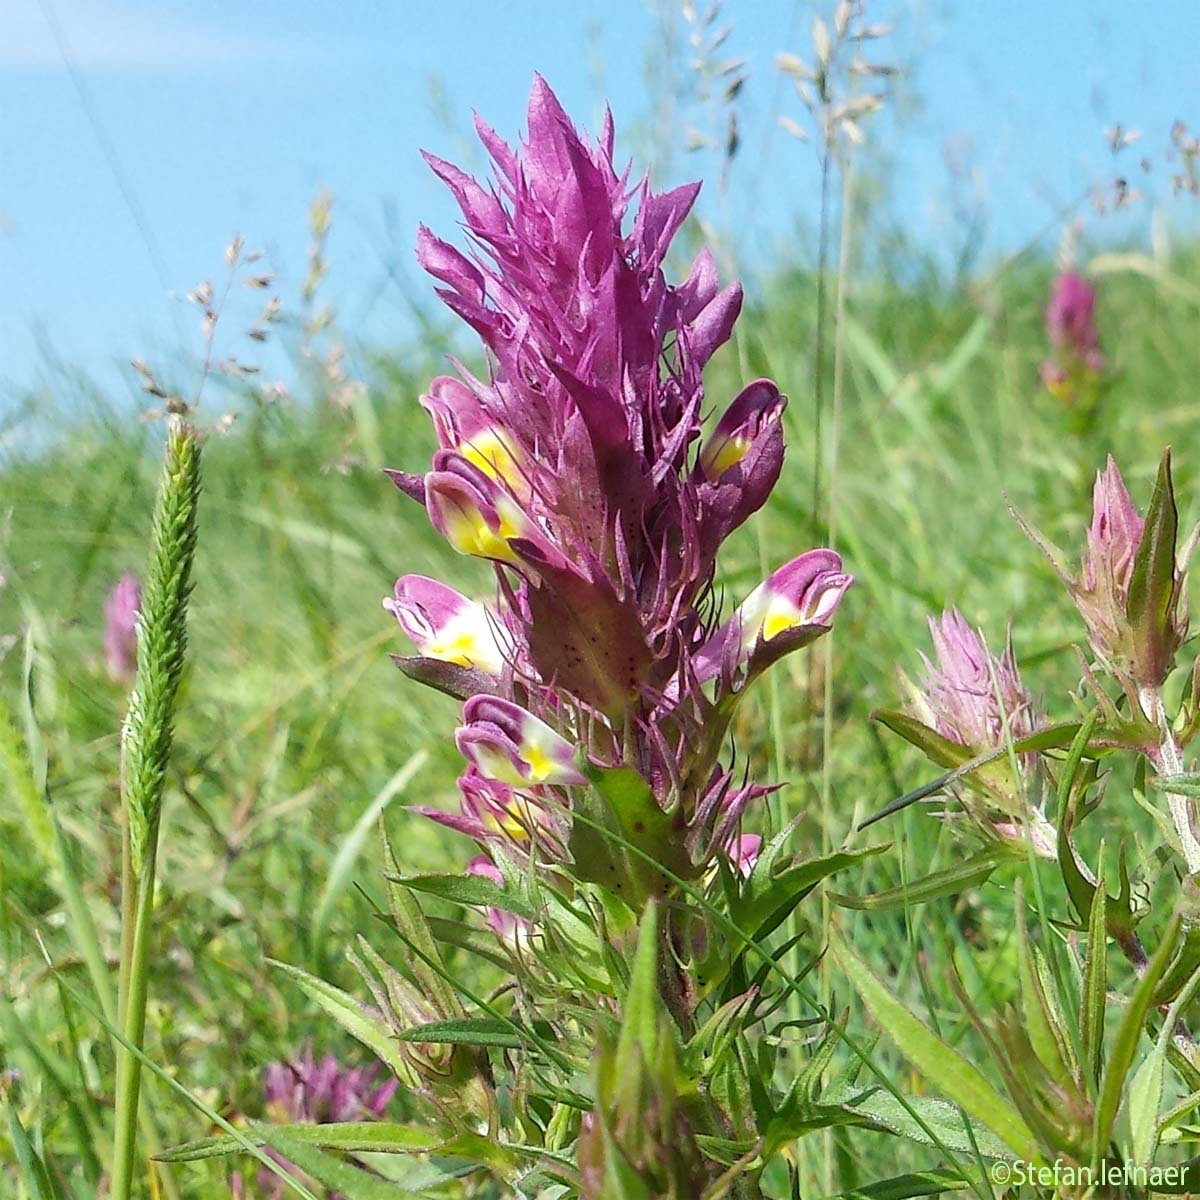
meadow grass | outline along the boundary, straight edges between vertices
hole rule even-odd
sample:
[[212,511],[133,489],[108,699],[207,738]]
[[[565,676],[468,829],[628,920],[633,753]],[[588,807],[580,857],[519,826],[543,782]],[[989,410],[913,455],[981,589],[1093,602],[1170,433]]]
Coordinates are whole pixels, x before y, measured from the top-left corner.
[[[354,1059],[358,1054],[266,959],[295,963],[355,991],[342,951],[383,901],[380,853],[363,814],[383,810],[399,856],[410,870],[460,870],[472,848],[403,809],[406,803],[450,804],[460,760],[449,737],[458,705],[406,685],[387,657],[403,640],[379,602],[400,572],[428,573],[472,593],[486,588],[487,570],[453,553],[372,462],[421,471],[434,445],[416,397],[440,366],[429,347],[376,361],[365,406],[346,411],[322,400],[267,405],[248,396],[232,432],[208,440],[186,676],[161,834],[146,1043],[149,1058],[220,1114],[261,1113],[260,1066],[293,1053],[309,1037]],[[1184,249],[1169,262],[1109,254],[1098,257],[1101,337],[1113,369],[1099,415],[1087,430],[1038,384],[1048,266],[1024,261],[964,288],[878,277],[859,281],[847,304],[837,480],[837,545],[859,582],[839,612],[831,685],[814,688],[805,654],[778,665],[774,688],[739,714],[738,743],[762,765],[778,761],[788,782],[781,810],[807,813],[796,832],[798,850],[895,840],[900,853],[872,858],[835,881],[839,892],[873,892],[954,862],[962,846],[928,813],[913,808],[861,834],[856,823],[929,775],[929,765],[870,721],[871,710],[896,703],[896,666],[918,670],[927,616],[954,603],[998,645],[1009,621],[1027,683],[1065,718],[1081,628],[1054,574],[1005,510],[1005,497],[1058,544],[1074,551],[1089,514],[1090,476],[1116,450],[1136,500],[1144,506],[1162,444],[1173,443],[1184,527],[1200,517],[1200,406],[1191,384],[1200,372],[1200,254]],[[102,600],[120,572],[144,566],[159,451],[158,430],[92,405],[17,423],[0,459],[2,692],[39,790],[43,768],[56,819],[115,980],[121,848],[118,743],[126,696],[104,676],[101,651]],[[21,807],[8,799],[0,809],[0,925],[4,1066],[21,1074],[5,1086],[30,1144],[83,1198],[110,1138],[112,1045],[76,996],[89,982],[65,896]],[[734,537],[721,582],[731,600],[812,542],[814,280],[799,268],[764,280],[731,348],[718,355],[707,382],[713,404],[735,393],[742,376],[770,375],[787,394],[788,465],[767,509]],[[841,912],[858,950],[951,1040],[972,1036],[947,980],[953,960],[971,993],[1003,1001],[1013,988],[1010,881],[1002,872],[986,887],[914,912]],[[834,1139],[841,1186],[923,1158],[872,1133]],[[207,1133],[206,1120],[157,1079],[148,1081],[147,1107],[164,1143]],[[174,1184],[185,1197],[228,1196],[227,1165],[219,1161],[176,1170]],[[1148,848],[1149,829],[1124,802],[1104,837]],[[889,1071],[921,1089],[884,1041],[876,1052]],[[821,936],[821,909],[807,913],[810,954]],[[828,719],[828,761],[820,763],[821,719]],[[15,1163],[16,1147],[0,1142],[0,1163]],[[17,1170],[5,1165],[0,1180],[16,1189]]]

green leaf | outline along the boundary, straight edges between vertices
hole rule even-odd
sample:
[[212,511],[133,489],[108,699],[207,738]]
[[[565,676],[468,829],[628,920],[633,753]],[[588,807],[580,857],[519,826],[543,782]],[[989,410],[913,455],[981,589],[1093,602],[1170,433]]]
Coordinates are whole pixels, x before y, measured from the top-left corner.
[[1200,774],[1192,773],[1179,774],[1181,775],[1166,776],[1156,775],[1149,780],[1151,786],[1163,791],[1194,798],[1200,797]]
[[341,1027],[369,1048],[404,1082],[415,1083],[413,1070],[398,1050],[392,1030],[385,1024],[380,1015],[341,989],[318,978],[299,968],[274,960],[267,960],[291,977],[306,995],[337,1021]]
[[980,851],[950,867],[908,883],[865,896],[855,896],[832,892],[827,892],[831,900],[843,907],[859,910],[875,911],[910,908],[949,895],[955,895],[985,882],[999,864],[1010,856],[1005,852],[991,849]]
[[336,1191],[347,1200],[421,1200],[418,1195],[389,1181],[333,1156],[304,1139],[293,1136],[293,1126],[275,1130],[272,1145],[297,1167],[325,1187]]
[[497,907],[532,921],[538,916],[532,906],[513,887],[498,884],[486,877],[461,874],[432,874],[417,876],[406,876],[388,873],[387,879],[405,887],[466,906]]
[[1159,1113],[1162,1105],[1165,1068],[1171,1041],[1185,1007],[1191,1000],[1200,982],[1200,968],[1192,974],[1169,1011],[1154,1046],[1138,1070],[1130,1086],[1128,1102],[1133,1161],[1135,1165],[1148,1166],[1157,1148],[1161,1129]]
[[1143,535],[1136,554],[1129,584],[1126,612],[1143,665],[1149,669],[1161,667],[1165,676],[1171,614],[1175,601],[1176,546],[1178,530],[1178,516],[1172,485],[1170,447],[1163,451],[1154,488],[1146,515]]
[[[399,883],[389,873],[388,882],[389,907],[396,932],[411,950],[407,969],[432,1003],[434,1010],[445,1018],[462,1017],[465,1013],[457,992],[448,982],[443,956],[423,911],[409,884]],[[385,824],[381,822],[385,866],[394,874],[398,870],[397,861]]]
[[1179,937],[1181,922],[1177,913],[1172,918],[1153,957],[1139,980],[1132,999],[1124,1012],[1103,1071],[1094,1119],[1093,1138],[1093,1167],[1097,1168],[1108,1147],[1125,1084],[1152,1002],[1155,990],[1173,954]]
[[967,1059],[941,1039],[913,1014],[850,948],[841,934],[835,931],[830,941],[831,950],[876,1020],[888,1033],[908,1060],[972,1118],[993,1131],[1020,1157],[1032,1160],[1038,1153],[1033,1133],[1017,1111]]
[[573,824],[569,845],[576,877],[599,885],[616,894],[636,912],[648,897],[667,893],[670,883],[661,871],[641,857],[630,853],[620,842],[630,842],[677,877],[691,879],[697,872],[689,857],[681,833],[681,813],[669,814],[662,810],[649,785],[636,770],[628,767],[605,768],[586,762],[580,767],[593,786],[577,795],[573,803],[594,825],[579,821]]
[[1153,1001],[1154,1007],[1160,1007],[1173,1002],[1200,965],[1200,929],[1194,927],[1185,929],[1182,946],[1178,955],[1164,975]]
[[950,740],[933,728],[902,711],[885,709],[873,712],[871,718],[883,724],[920,750],[935,764],[948,768],[956,768],[969,761],[972,756],[968,747]]
[[1020,1003],[1026,1031],[1035,1054],[1049,1075],[1065,1088],[1069,1087],[1073,1076],[1062,1034],[1066,1023],[1059,1012],[1055,1011],[1049,994],[1042,984],[1042,973],[1035,962],[1035,952],[1030,944],[1025,912],[1023,890],[1018,880],[1015,899],[1017,938],[1017,956],[1020,985]]
[[1086,922],[1090,913],[1094,888],[1079,866],[1069,835],[1076,821],[1075,788],[1084,752],[1100,716],[1098,708],[1087,715],[1073,740],[1066,760],[1059,774],[1056,799],[1059,816],[1057,835],[1058,860],[1065,887],[1080,918]]
[[9,1138],[15,1155],[18,1172],[30,1200],[61,1200],[61,1193],[54,1185],[50,1174],[30,1141],[17,1113],[15,1100],[10,1095],[4,1097]]
[[939,1195],[945,1192],[962,1190],[972,1186],[971,1180],[958,1172],[947,1170],[938,1170],[901,1175],[830,1196],[825,1200],[908,1200],[912,1197]]
[[[901,796],[861,822],[857,828],[861,830],[917,802],[943,791],[952,784],[1009,755],[1009,748],[1006,744],[963,762],[931,781]],[[1011,743],[1014,754],[1064,748],[1070,744],[1079,731],[1079,722],[1068,722],[1048,726]],[[941,736],[904,714],[893,710],[879,710],[871,716],[908,739],[918,734],[913,725],[937,738]],[[958,745],[947,742],[948,747]],[[913,742],[920,747],[921,742]]]
[[739,895],[731,904],[730,917],[737,926],[752,938],[760,940],[775,930],[792,912],[799,903],[825,878],[865,859],[882,853],[890,847],[887,843],[860,849],[841,850],[819,858],[794,863],[773,874],[759,870],[757,862]]
[[618,1075],[623,1074],[623,1067],[638,1058],[651,1059],[658,1040],[659,1020],[662,1002],[658,986],[658,907],[652,900],[647,906],[642,919],[628,987],[622,1007],[622,1022],[616,1049],[616,1063]]
[[[381,1153],[422,1154],[440,1152],[449,1142],[429,1127],[386,1122],[347,1122],[315,1125],[278,1126],[263,1124],[250,1125],[242,1131],[244,1138],[254,1146],[277,1145],[280,1130],[285,1128],[293,1139],[319,1148],[351,1153]],[[154,1156],[157,1161],[172,1163],[194,1161],[245,1152],[245,1142],[229,1135],[219,1135],[191,1141]]]
[[1088,952],[1083,974],[1082,1017],[1082,1038],[1084,1051],[1094,1082],[1098,1085],[1102,1075],[1105,1019],[1107,1004],[1107,926],[1106,911],[1108,898],[1105,889],[1103,873],[1099,877],[1091,907],[1088,931]]
[[[462,1019],[438,1021],[407,1029],[398,1035],[399,1040],[405,1042],[494,1046],[509,1048],[519,1048],[527,1044],[527,1040],[514,1031],[512,1023],[492,1018],[462,1018]],[[543,1035],[550,1031],[548,1026],[542,1031]]]
[[947,1102],[926,1096],[909,1096],[903,1104],[897,1097],[880,1087],[851,1089],[847,1087],[826,1092],[822,1098],[824,1106],[836,1103],[858,1119],[852,1122],[886,1130],[925,1146],[944,1146],[953,1151],[974,1157],[976,1151],[985,1158],[1010,1159],[1014,1157],[1009,1148],[988,1129],[975,1127],[969,1133],[962,1111]]

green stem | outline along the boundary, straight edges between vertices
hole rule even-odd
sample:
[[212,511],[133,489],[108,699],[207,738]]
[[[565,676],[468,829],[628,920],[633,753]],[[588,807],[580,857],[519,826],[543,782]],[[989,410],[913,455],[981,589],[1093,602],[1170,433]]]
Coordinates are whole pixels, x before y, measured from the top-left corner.
[[[121,1025],[124,1040],[139,1049],[143,1044],[148,990],[150,936],[153,916],[153,904],[158,831],[156,821],[152,828],[142,875],[138,881],[132,934],[129,939],[129,958],[121,989],[122,1002]],[[112,1200],[129,1200],[132,1190],[141,1072],[140,1059],[123,1044],[117,1062],[116,1098]]]
[[[95,923],[79,882],[71,849],[47,799],[47,807],[50,813],[59,886],[70,919],[72,939],[84,963],[104,1019],[114,1028],[121,1028],[123,999],[119,992],[114,995],[109,967],[101,946]],[[144,1139],[151,1152],[156,1154],[162,1147],[162,1141],[151,1110],[139,1110],[138,1121]],[[158,1177],[164,1193],[171,1200],[180,1200],[177,1185],[164,1171]],[[119,1061],[122,1049],[118,1040],[113,1038],[114,1051]],[[123,873],[122,904],[128,892]],[[125,980],[123,952],[120,980]],[[122,922],[123,942],[126,925]]]

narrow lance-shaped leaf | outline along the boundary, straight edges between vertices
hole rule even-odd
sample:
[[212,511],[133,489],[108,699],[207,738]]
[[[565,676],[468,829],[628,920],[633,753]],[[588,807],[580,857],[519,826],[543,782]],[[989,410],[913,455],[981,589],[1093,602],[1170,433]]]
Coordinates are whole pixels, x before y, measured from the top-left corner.
[[1022,884],[1017,882],[1015,903],[1017,918],[1017,950],[1021,1008],[1028,1034],[1035,1053],[1045,1069],[1064,1086],[1069,1084],[1071,1074],[1066,1052],[1051,1007],[1051,1002],[1042,984],[1041,976],[1035,964],[1025,914],[1025,905]]
[[1093,1081],[1098,1085],[1101,1079],[1103,1063],[1104,1030],[1107,995],[1107,896],[1102,872],[1091,905],[1088,930],[1087,957],[1083,972],[1082,1003],[1082,1036],[1084,1051]]
[[[447,1141],[434,1127],[371,1121],[331,1123],[288,1127],[293,1139],[321,1148],[342,1152],[424,1154],[437,1152]],[[230,1135],[221,1135],[190,1141],[155,1156],[157,1161],[173,1163],[192,1161],[246,1152],[245,1141]],[[278,1127],[261,1124],[248,1126],[242,1134],[253,1146],[273,1145]]]
[[1093,1167],[1097,1169],[1108,1147],[1125,1085],[1157,986],[1171,959],[1179,937],[1181,922],[1177,913],[1172,918],[1153,957],[1139,980],[1133,996],[1123,1015],[1103,1072],[1094,1120],[1093,1141]]
[[416,1086],[418,1082],[412,1069],[399,1052],[391,1031],[382,1018],[346,992],[296,967],[280,962],[269,960],[292,978],[306,995],[338,1022],[340,1026],[370,1049],[407,1085]]
[[999,864],[1010,856],[1005,852],[987,848],[945,869],[905,884],[867,895],[859,896],[833,892],[826,893],[837,905],[858,910],[875,911],[914,907],[945,896],[955,895],[981,884],[987,880]]
[[1173,650],[1171,620],[1175,597],[1176,544],[1178,529],[1178,517],[1171,476],[1170,447],[1163,452],[1154,489],[1147,512],[1144,531],[1135,559],[1128,592],[1127,614],[1135,640],[1139,665],[1158,678],[1138,679],[1145,686],[1161,683],[1169,668]]
[[1200,980],[1200,970],[1196,970],[1192,975],[1169,1011],[1154,1046],[1138,1070],[1130,1086],[1128,1102],[1133,1164],[1140,1166],[1148,1165],[1156,1150],[1161,1132],[1160,1113],[1163,1096],[1165,1069],[1170,1045],[1183,1011],[1194,995]]
[[1036,1162],[1040,1158],[1034,1135],[1020,1114],[987,1080],[981,1072],[956,1050],[947,1044],[914,1015],[850,948],[840,933],[835,932],[831,940],[831,950],[871,1013],[913,1065],[971,1117],[993,1131],[1019,1156]]

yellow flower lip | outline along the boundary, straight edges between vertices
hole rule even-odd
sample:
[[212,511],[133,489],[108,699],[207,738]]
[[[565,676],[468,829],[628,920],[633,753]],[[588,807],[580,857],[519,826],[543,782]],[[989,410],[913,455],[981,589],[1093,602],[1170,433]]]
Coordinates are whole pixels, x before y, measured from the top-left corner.
[[523,456],[511,434],[501,426],[488,426],[477,431],[457,445],[457,450],[462,457],[491,479],[508,487],[515,495],[522,496],[528,493],[528,483],[523,467]]

